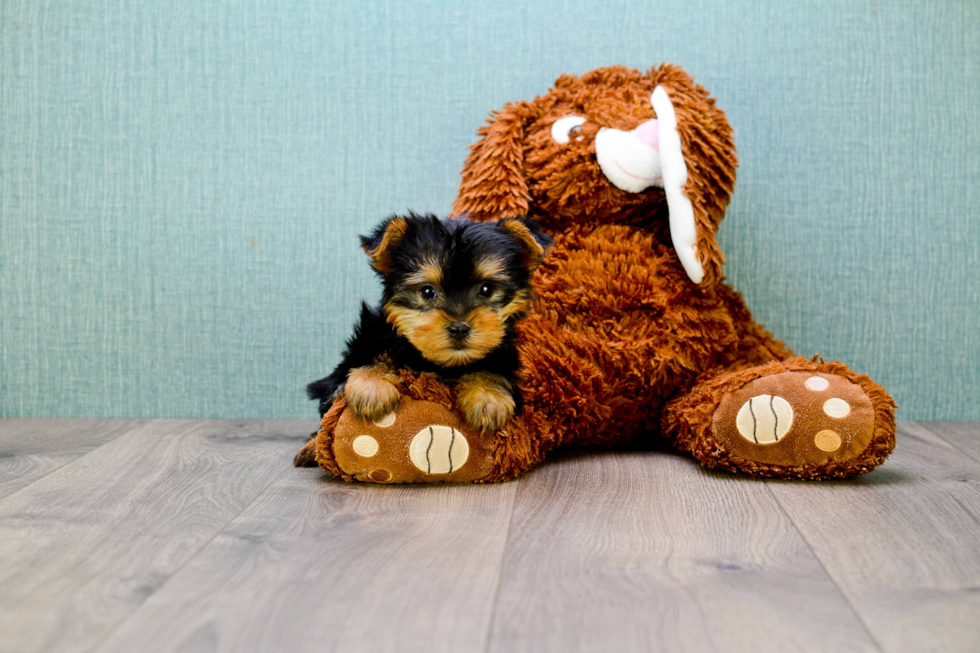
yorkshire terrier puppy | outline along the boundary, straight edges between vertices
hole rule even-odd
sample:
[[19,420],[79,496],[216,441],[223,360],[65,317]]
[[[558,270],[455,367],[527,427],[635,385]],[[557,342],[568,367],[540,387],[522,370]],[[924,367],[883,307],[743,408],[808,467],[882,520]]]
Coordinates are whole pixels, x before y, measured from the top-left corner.
[[383,298],[376,308],[362,302],[361,316],[340,363],[330,375],[306,386],[310,399],[319,399],[321,416],[341,394],[352,412],[363,420],[378,420],[395,410],[400,400],[392,369],[401,368],[435,374],[456,386],[458,407],[470,428],[485,432],[495,431],[521,410],[521,398],[515,380],[520,364],[515,343],[515,325],[532,299],[530,279],[552,241],[531,218],[505,218],[493,223],[410,214],[406,217],[394,216],[379,225],[371,235],[361,237],[361,245],[383,282]]

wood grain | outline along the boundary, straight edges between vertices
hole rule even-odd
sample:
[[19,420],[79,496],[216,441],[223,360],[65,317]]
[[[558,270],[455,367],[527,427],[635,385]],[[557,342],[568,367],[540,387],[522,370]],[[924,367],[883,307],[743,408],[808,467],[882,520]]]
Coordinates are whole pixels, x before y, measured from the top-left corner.
[[0,420],[0,498],[7,496],[111,440],[142,424],[145,420],[69,419],[43,419],[5,418]]
[[654,452],[567,453],[517,482],[486,486],[368,486],[331,481],[318,470],[290,468],[290,458],[314,426],[311,422],[75,421],[13,424],[0,427],[0,443],[32,461],[36,480],[0,500],[0,651],[301,651],[801,650],[980,651],[980,463],[969,455],[979,424],[901,423],[897,451],[882,468],[858,480],[826,483],[763,482],[707,472],[686,457]]
[[980,422],[964,422],[918,422],[914,423],[916,427],[926,430],[939,437],[976,461],[980,462]]
[[852,481],[814,484],[770,482],[771,490],[885,651],[980,651],[980,464],[930,432],[944,427],[934,423],[928,430],[917,423],[899,423],[897,449],[882,468]]
[[688,458],[655,452],[618,452],[568,456],[523,478],[519,489],[491,636],[489,651],[565,651],[714,650],[737,651],[781,650],[824,651],[875,650],[876,646],[804,541],[761,482],[706,472]]
[[312,429],[310,422],[157,421],[138,427],[0,501],[0,651],[84,651],[93,646],[189,560],[288,466],[291,455]]
[[484,651],[516,484],[444,486],[372,486],[325,479],[318,469],[290,469],[157,593],[105,643],[97,649],[98,653],[137,651],[428,651]]

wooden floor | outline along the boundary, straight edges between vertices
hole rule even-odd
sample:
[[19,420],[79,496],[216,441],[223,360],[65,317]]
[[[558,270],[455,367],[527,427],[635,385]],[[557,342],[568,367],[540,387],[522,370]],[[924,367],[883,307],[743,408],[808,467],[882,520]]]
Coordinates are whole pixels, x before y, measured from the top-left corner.
[[44,420],[0,419],[0,653],[79,651],[150,653],[168,651],[534,651],[980,651],[980,423],[901,423],[897,450],[883,468],[852,482],[811,483],[755,481],[702,470],[688,457],[660,452],[566,452],[517,482],[485,486],[369,486],[337,482],[315,469],[292,469],[291,457],[315,423],[300,421]]

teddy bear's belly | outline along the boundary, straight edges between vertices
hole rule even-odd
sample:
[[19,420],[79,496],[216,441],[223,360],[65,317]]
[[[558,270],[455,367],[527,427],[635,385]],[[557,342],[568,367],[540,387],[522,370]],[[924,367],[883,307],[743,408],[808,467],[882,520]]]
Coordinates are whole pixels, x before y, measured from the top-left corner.
[[536,299],[529,316],[519,324],[520,353],[523,362],[522,389],[529,407],[547,413],[547,419],[560,427],[566,441],[573,442],[578,434],[587,433],[590,441],[631,439],[658,428],[660,408],[667,399],[690,385],[700,373],[721,363],[727,350],[736,348],[739,338],[731,311],[718,293],[706,292],[690,281],[671,249],[637,228],[615,225],[584,232],[561,234],[535,278]]
[[587,230],[575,230],[557,236],[548,257],[534,277],[535,293],[542,303],[564,314],[590,316],[597,320],[613,318],[628,312],[662,313],[665,306],[692,286],[671,248],[655,240],[651,234],[637,228],[623,225],[609,225]]
[[607,225],[589,230],[579,230],[559,235],[551,252],[534,279],[536,299],[534,312],[561,327],[604,343],[611,348],[632,355],[645,353],[663,358],[681,357],[700,367],[707,365],[715,353],[724,351],[738,341],[732,314],[718,295],[704,292],[688,278],[671,247],[661,243],[650,233],[637,227],[622,225]]

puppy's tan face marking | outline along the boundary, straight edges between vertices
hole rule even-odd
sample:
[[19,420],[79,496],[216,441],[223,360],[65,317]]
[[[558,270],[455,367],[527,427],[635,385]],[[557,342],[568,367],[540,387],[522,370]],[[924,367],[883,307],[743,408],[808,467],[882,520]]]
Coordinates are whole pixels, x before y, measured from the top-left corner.
[[466,321],[470,326],[472,330],[470,337],[467,342],[468,348],[479,352],[479,357],[483,356],[502,342],[506,332],[505,325],[499,314],[491,308],[485,307],[478,307],[469,314]]
[[399,305],[389,302],[385,307],[388,322],[393,326],[398,334],[408,339],[411,344],[422,353],[425,358],[439,365],[448,367],[465,364],[472,361],[464,351],[454,349],[447,328],[453,322],[442,310],[432,310],[424,311]]
[[528,306],[534,297],[529,289],[522,289],[516,293],[509,303],[497,311],[502,321],[506,321],[515,315],[526,312]]
[[502,342],[506,334],[505,318],[489,307],[478,307],[465,316],[464,322],[472,329],[464,341],[454,341],[447,328],[459,320],[439,309],[423,311],[389,302],[385,307],[388,322],[393,325],[398,334],[404,337],[429,360],[444,367],[453,367],[476,362],[484,357]]
[[[532,299],[530,288],[521,288],[505,301],[506,293],[500,288],[509,281],[503,273],[505,261],[491,257],[477,262],[478,272],[486,277],[472,286],[479,297],[465,313],[460,314],[458,309],[448,311],[440,287],[434,283],[441,275],[431,270],[421,269],[412,275],[413,284],[403,288],[385,305],[387,321],[427,359],[439,365],[449,367],[470,364],[483,358],[505,339],[508,321],[525,312]],[[463,340],[451,338],[449,328],[460,321],[471,329]],[[435,296],[429,300],[424,299],[418,288],[419,282],[435,290]]]
[[[384,309],[388,323],[426,359],[443,367],[469,365],[484,358],[507,338],[510,325],[525,309],[531,297],[529,275],[545,250],[532,232],[536,223],[510,218],[495,225],[485,225],[473,222],[449,222],[445,231],[435,228],[435,224],[421,225],[432,230],[410,234],[411,241],[400,246],[393,273],[385,278]],[[539,233],[536,237],[547,243],[549,237]]]
[[501,256],[491,255],[475,261],[474,266],[474,276],[477,281],[494,280],[506,280],[500,277],[506,270],[506,262]]
[[413,286],[430,285],[440,288],[443,281],[443,274],[442,267],[435,261],[431,259],[427,259],[420,264],[418,269],[405,277],[404,284]]
[[[480,360],[501,343],[506,336],[507,320],[524,309],[529,301],[531,294],[529,289],[519,290],[502,306],[503,288],[510,280],[506,273],[508,263],[502,256],[491,254],[473,261],[473,279],[466,302],[462,305],[447,299],[443,291],[443,269],[434,259],[426,260],[404,278],[400,287],[385,306],[387,321],[427,359],[441,366],[452,367],[470,364]],[[453,339],[448,328],[459,322],[463,323],[471,329],[464,339]]]

